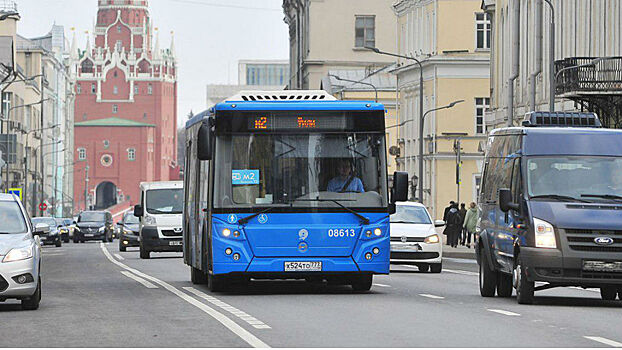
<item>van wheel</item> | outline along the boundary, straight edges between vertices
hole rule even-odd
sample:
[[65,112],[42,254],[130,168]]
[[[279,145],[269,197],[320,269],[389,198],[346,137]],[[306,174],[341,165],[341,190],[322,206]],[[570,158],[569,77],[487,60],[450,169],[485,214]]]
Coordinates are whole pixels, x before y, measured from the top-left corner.
[[228,286],[226,277],[222,276],[218,276],[210,274],[207,274],[207,279],[208,289],[213,292],[220,292],[226,290],[227,286]]
[[22,310],[36,310],[39,308],[41,297],[41,279],[39,275],[37,287],[33,295],[29,298],[21,301],[21,304]]
[[146,250],[141,244],[140,249],[140,258],[143,259],[150,259],[150,251]]
[[520,304],[533,304],[534,294],[535,282],[530,282],[527,277],[520,255],[519,255],[513,271],[514,275],[516,292],[517,296],[517,302]]
[[362,274],[364,275],[354,277],[354,278],[351,285],[353,290],[359,292],[363,292],[368,291],[371,289],[373,281],[373,275],[371,274]]
[[205,273],[202,270],[191,267],[191,282],[194,284],[206,284],[207,282],[207,277]]
[[600,287],[600,292],[602,300],[611,301],[611,300],[615,300],[618,293],[618,291],[616,287]]
[[442,269],[442,263],[437,263],[439,264],[431,264],[431,273],[441,273]]
[[494,297],[497,284],[497,273],[489,268],[488,258],[485,253],[485,249],[481,249],[480,254],[479,279],[480,293],[482,297]]
[[497,295],[501,297],[511,297],[512,295],[513,288],[512,279],[512,275],[510,275],[503,273],[499,272],[497,279]]

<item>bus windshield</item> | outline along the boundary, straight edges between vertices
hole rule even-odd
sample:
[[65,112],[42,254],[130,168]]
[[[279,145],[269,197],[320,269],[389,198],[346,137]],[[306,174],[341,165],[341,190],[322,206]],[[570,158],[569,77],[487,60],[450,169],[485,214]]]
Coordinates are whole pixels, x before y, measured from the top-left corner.
[[338,132],[336,133],[295,135],[291,134],[240,134],[219,136],[216,145],[216,178],[214,198],[214,208],[263,207],[269,206],[298,207],[324,207],[335,208],[341,205],[353,208],[378,208],[387,206],[385,142],[383,134],[371,133]]

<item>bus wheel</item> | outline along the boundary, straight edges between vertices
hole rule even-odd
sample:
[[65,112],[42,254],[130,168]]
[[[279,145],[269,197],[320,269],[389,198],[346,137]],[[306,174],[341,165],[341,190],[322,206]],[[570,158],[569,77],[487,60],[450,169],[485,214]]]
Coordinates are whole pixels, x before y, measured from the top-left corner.
[[206,284],[207,282],[207,277],[205,273],[202,270],[191,267],[191,282],[194,284]]
[[210,274],[207,274],[207,279],[208,289],[213,292],[220,292],[225,290],[227,286],[227,281],[226,277],[222,276],[218,276]]
[[361,292],[365,291],[369,291],[371,288],[373,280],[373,275],[371,274],[363,274],[363,275],[355,277],[354,278],[351,285],[354,291]]

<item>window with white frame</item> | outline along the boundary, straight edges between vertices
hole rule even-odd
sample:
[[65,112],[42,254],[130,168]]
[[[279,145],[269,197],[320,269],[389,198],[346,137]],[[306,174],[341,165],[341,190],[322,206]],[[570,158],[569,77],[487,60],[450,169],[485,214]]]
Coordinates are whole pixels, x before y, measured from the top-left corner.
[[115,114],[118,113],[118,105],[114,104],[112,107],[113,114],[114,112]]
[[491,45],[491,18],[490,14],[486,13],[476,13],[476,49],[490,49]]
[[375,47],[375,16],[356,16],[355,23],[355,47]]
[[84,148],[78,148],[78,160],[82,161],[86,160],[86,149]]
[[3,92],[2,95],[2,118],[7,120],[9,112],[11,108],[12,93],[10,92]]
[[490,106],[490,98],[476,98],[475,115],[475,134],[485,134],[485,126],[484,117],[486,112]]
[[135,161],[136,157],[136,150],[134,148],[130,148],[127,150],[128,154],[128,160],[131,161]]
[[91,92],[92,94],[96,94],[97,92],[97,87],[95,83],[92,83],[91,86]]
[[134,86],[134,95],[138,95],[139,93],[139,87],[136,83]]
[[81,94],[81,84],[78,83],[76,86],[76,92],[77,94]]
[[479,198],[480,191],[481,185],[481,174],[474,174],[473,177],[473,202],[477,203]]
[[122,31],[121,25],[117,25],[117,33],[121,33]]
[[153,94],[153,88],[152,84],[148,84],[148,94],[151,95]]
[[118,94],[118,88],[115,84],[115,86],[113,86],[113,94],[116,94],[114,95]]
[[121,52],[122,50],[123,44],[122,40],[117,40],[115,44],[115,49],[116,51]]

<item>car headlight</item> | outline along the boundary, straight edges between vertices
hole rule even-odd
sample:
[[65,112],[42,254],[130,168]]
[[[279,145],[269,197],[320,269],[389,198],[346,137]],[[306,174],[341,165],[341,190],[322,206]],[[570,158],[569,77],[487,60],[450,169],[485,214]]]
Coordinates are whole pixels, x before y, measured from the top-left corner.
[[67,233],[70,231],[67,229],[61,229],[60,232],[62,234]]
[[534,218],[533,221],[534,221],[535,243],[537,248],[542,248],[557,249],[556,240],[554,229],[553,225],[545,221],[540,219]]
[[4,258],[2,261],[3,263],[19,261],[29,259],[33,257],[33,247],[25,247],[23,248],[15,248],[10,251],[9,252]]
[[129,234],[127,235],[132,234],[133,234],[133,231],[132,231],[128,229],[124,228],[123,230],[124,234]]
[[147,225],[155,225],[156,223],[156,221],[154,217],[148,216],[144,216],[144,223]]
[[440,238],[437,234],[433,234],[433,235],[428,236],[424,239],[424,243],[429,244],[435,244],[440,242]]
[[105,231],[106,227],[107,226],[103,226],[99,228],[98,232],[100,232],[100,233]]

